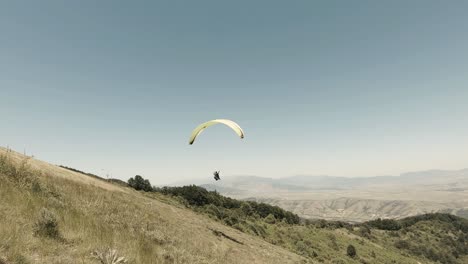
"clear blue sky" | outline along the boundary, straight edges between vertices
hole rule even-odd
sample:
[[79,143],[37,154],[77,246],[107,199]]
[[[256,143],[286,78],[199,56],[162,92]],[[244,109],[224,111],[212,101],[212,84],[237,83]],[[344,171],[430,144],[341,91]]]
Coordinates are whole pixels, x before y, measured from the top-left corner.
[[[348,176],[386,175],[421,169],[460,169],[468,165],[468,1],[459,1],[222,1],[5,1],[0,4],[0,143],[50,162],[123,179],[139,174],[150,179],[154,185],[192,178],[211,177],[212,170],[219,169],[227,176],[250,175],[273,177],[326,174]],[[244,141],[224,126],[212,127],[191,147],[187,142],[191,131],[197,124],[215,118],[229,118],[239,123],[247,133]]]

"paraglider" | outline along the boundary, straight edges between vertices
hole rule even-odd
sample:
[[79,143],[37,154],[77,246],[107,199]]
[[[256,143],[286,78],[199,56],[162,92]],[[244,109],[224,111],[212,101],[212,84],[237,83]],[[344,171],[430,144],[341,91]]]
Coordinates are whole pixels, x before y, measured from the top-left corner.
[[[189,144],[192,145],[197,137],[207,128],[213,125],[218,124],[223,124],[229,127],[242,139],[244,138],[244,133],[242,129],[238,124],[233,121],[226,119],[216,119],[203,123],[199,125],[193,130],[189,139]],[[215,171],[213,174],[216,181],[220,180],[219,171]]]
[[189,144],[192,145],[197,137],[207,128],[213,125],[218,124],[223,124],[231,128],[241,139],[244,138],[244,133],[242,129],[238,124],[233,121],[225,119],[216,119],[201,124],[198,126],[193,130],[189,140]]
[[221,171],[216,171],[212,174],[214,175],[214,179],[217,181],[220,180],[219,172]]

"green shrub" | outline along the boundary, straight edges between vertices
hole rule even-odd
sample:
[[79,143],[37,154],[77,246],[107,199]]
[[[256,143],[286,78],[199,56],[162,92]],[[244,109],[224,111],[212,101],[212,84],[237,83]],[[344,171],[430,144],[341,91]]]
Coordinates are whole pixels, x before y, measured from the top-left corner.
[[40,212],[39,218],[37,220],[34,226],[34,234],[39,236],[51,238],[55,239],[60,238],[60,234],[58,225],[58,221],[56,215],[51,211],[45,208],[42,208]]
[[371,236],[371,231],[368,226],[364,225],[359,228],[359,235],[366,238],[370,238]]
[[383,230],[400,230],[402,226],[400,224],[397,220],[391,219],[379,219],[381,218],[374,220],[366,222],[365,224],[378,229]]
[[40,184],[38,180],[36,180],[32,182],[32,184],[31,189],[33,193],[41,193],[42,191],[41,185]]
[[276,221],[275,216],[272,214],[270,214],[264,219],[266,223],[270,224],[274,224]]
[[348,245],[347,250],[347,255],[352,258],[356,257],[357,253],[355,247],[352,245]]
[[215,218],[220,219],[224,218],[223,217],[223,214],[219,209],[218,207],[212,204],[209,205],[205,207],[205,212],[211,215],[215,216]]
[[395,242],[394,246],[399,249],[403,249],[407,250],[410,249],[410,243],[408,241],[404,240],[402,240],[400,239]]
[[298,252],[303,253],[301,254],[307,253],[308,246],[307,248],[307,245],[303,242],[305,241],[300,240],[295,243],[295,247]]
[[331,244],[330,243],[331,248],[332,248],[337,251],[339,250],[339,248],[335,234],[331,233],[329,234],[328,235],[328,236],[330,240]]
[[31,170],[28,164],[29,158],[22,159],[19,165],[17,165],[11,160],[8,155],[0,155],[0,174],[3,174],[8,177],[9,180],[22,187],[31,188],[33,182],[37,181],[36,172]]
[[129,186],[135,189],[136,190],[141,190],[146,192],[150,192],[153,191],[153,188],[149,180],[145,179],[141,176],[140,175],[136,175],[134,178],[130,178],[128,181]]
[[254,211],[253,210],[252,206],[248,203],[242,203],[241,207],[240,208],[244,215],[248,216],[252,215]]

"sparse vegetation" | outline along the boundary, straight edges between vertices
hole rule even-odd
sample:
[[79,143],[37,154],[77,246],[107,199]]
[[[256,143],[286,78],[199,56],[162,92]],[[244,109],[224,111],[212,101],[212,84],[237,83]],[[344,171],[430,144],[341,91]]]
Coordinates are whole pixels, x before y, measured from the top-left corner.
[[39,215],[34,227],[34,234],[40,236],[49,238],[56,239],[60,238],[60,234],[58,224],[57,216],[52,212],[46,208],[42,208]]

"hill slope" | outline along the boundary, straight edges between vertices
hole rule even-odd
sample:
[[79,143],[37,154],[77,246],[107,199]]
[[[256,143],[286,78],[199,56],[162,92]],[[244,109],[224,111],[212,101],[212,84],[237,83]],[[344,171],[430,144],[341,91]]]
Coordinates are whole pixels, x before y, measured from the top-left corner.
[[131,263],[299,263],[302,257],[257,238],[228,227],[184,208],[174,201],[160,197],[148,197],[138,192],[23,156],[18,153],[1,148],[0,153],[0,246],[0,257],[7,263],[99,263],[90,256],[93,251],[105,252],[106,247],[117,250],[117,255],[126,257]]
[[398,220],[378,220],[362,224],[353,225],[341,222],[301,220],[295,215],[274,206],[252,202],[234,200],[196,186],[155,188],[150,192],[138,192],[120,183],[111,183],[98,177],[51,165],[4,149],[0,149],[0,233],[0,263],[117,263],[97,260],[114,254],[118,257],[125,257],[129,263],[387,263],[468,263],[468,221],[448,214],[432,214]]

